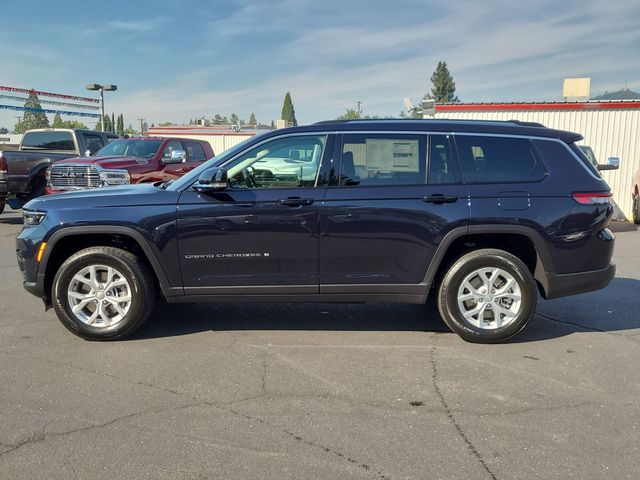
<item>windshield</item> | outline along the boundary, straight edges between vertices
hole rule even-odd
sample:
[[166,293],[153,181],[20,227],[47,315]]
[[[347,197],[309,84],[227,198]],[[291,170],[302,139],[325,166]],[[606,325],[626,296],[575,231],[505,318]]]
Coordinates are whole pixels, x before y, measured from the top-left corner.
[[155,156],[162,143],[160,140],[128,140],[123,139],[119,140],[115,140],[108,144],[97,152],[95,156],[119,156],[123,157],[128,156],[146,158],[151,158]]
[[187,174],[181,177],[170,184],[166,189],[173,191],[180,190],[190,185],[196,181],[202,172],[211,167],[221,165],[241,151],[247,144],[256,139],[256,135],[247,139],[226,150],[210,159],[191,171]]

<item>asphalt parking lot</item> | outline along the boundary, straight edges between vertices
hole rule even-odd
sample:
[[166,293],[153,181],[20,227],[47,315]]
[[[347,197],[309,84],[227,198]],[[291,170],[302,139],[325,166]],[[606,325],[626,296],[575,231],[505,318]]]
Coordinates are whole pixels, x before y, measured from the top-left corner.
[[158,307],[146,325],[130,340],[113,343],[90,343],[69,334],[41,302],[23,291],[15,257],[14,238],[22,223],[18,212],[7,212],[0,217],[0,478],[68,478],[375,479],[427,479],[640,478],[640,232],[633,229],[617,233],[617,277],[606,290],[539,304],[537,316],[521,334],[505,345],[470,345],[446,329],[433,306],[379,305],[267,305],[245,304]]

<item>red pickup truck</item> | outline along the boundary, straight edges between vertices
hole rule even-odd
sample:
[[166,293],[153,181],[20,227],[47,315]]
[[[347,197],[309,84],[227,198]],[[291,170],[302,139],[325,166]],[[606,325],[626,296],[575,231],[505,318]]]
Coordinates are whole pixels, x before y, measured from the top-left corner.
[[102,148],[94,156],[70,158],[53,163],[46,172],[47,183],[46,194],[114,185],[172,180],[183,175],[214,155],[209,142],[179,138],[142,137],[115,140]]

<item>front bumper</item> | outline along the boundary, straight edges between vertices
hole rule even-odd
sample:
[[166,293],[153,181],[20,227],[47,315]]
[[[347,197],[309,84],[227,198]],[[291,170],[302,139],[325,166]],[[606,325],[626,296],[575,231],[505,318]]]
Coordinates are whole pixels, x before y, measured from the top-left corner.
[[606,287],[614,277],[616,272],[616,268],[615,264],[610,264],[603,269],[569,274],[558,274],[551,272],[547,272],[547,284],[545,290],[545,298],[550,299],[573,295],[597,290]]

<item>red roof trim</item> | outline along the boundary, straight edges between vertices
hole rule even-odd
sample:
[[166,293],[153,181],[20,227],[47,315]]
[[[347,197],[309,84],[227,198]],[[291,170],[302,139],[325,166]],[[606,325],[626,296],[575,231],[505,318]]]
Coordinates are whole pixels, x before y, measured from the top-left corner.
[[632,109],[640,109],[640,101],[613,101],[611,102],[550,102],[546,103],[542,102],[538,103],[499,103],[439,104],[435,106],[436,111],[444,112],[481,111],[553,111],[586,110],[609,110]]

